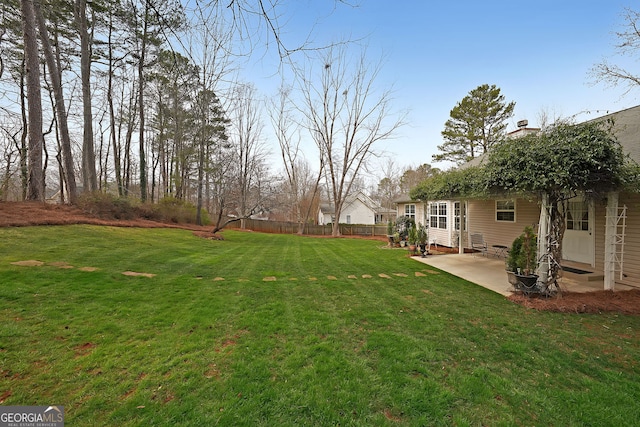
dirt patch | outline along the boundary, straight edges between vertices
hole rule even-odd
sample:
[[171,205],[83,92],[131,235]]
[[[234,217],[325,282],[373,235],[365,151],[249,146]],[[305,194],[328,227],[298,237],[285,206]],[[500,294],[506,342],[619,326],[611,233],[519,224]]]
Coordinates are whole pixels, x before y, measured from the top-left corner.
[[49,263],[50,266],[57,267],[63,269],[72,269],[75,267],[63,261],[58,261],[60,262],[55,262]]
[[10,390],[8,390],[4,392],[0,395],[0,404],[4,403],[6,399],[7,399],[12,395],[12,391]]
[[156,274],[148,273],[144,273],[128,271],[122,272],[123,275],[128,276],[139,277],[143,277],[152,278],[156,276]]
[[22,261],[19,261],[10,263],[13,265],[20,266],[26,266],[30,267],[39,266],[43,266],[44,262],[39,261],[35,260],[26,260]]
[[221,236],[216,234],[211,233],[211,231],[194,231],[193,234],[194,236],[210,240],[223,240],[225,239]]
[[94,343],[88,342],[83,344],[74,347],[75,357],[80,357],[88,355],[96,346],[96,344]]

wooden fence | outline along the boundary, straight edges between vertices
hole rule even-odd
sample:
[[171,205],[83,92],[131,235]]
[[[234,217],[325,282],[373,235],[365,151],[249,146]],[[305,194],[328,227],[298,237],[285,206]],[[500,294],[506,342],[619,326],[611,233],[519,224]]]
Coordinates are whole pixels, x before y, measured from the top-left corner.
[[[290,222],[268,221],[262,220],[246,219],[244,222],[244,228],[250,230],[261,232],[281,234],[294,234],[298,233],[298,223]],[[387,225],[369,225],[347,224],[340,224],[341,234],[345,236],[387,236]],[[326,235],[328,236],[332,234],[332,225],[321,225],[305,224],[303,235]],[[239,229],[242,225],[239,220],[228,225],[227,228],[232,228]]]

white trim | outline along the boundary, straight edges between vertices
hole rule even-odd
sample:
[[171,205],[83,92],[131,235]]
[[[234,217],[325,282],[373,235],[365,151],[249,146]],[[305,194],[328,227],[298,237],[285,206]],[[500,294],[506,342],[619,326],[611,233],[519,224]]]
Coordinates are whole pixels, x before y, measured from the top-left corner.
[[[494,221],[498,223],[517,223],[517,203],[516,199],[496,199],[494,205]],[[513,220],[498,220],[498,212],[513,212],[513,216],[514,216]],[[498,209],[498,202],[513,202],[513,210],[509,209]]]

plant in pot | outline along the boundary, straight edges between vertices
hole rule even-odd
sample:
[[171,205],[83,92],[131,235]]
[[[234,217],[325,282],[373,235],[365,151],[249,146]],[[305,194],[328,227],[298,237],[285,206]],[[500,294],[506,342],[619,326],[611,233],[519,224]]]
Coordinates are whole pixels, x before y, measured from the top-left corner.
[[509,281],[516,289],[521,290],[526,293],[530,293],[535,289],[538,277],[535,273],[538,267],[537,256],[537,237],[531,226],[527,226],[519,237],[515,239],[510,249],[507,259],[507,272]]
[[419,223],[417,229],[417,243],[419,247],[419,250],[423,257],[426,255],[427,251],[428,232],[426,227]]
[[387,235],[389,243],[389,246],[393,247],[395,243],[394,234],[394,230],[393,223],[390,219],[387,223]]
[[417,246],[418,236],[417,230],[415,225],[413,224],[409,226],[408,233],[408,238],[409,250],[411,254],[415,254]]
[[401,216],[396,219],[396,229],[400,236],[400,246],[403,247],[407,244],[408,236],[409,229],[413,226],[415,226],[415,222],[413,218],[406,216]]

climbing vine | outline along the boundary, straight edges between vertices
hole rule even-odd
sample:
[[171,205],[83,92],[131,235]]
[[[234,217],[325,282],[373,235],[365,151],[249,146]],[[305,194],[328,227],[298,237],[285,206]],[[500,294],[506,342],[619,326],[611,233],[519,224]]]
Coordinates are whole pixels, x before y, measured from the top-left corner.
[[612,132],[613,122],[590,122],[575,125],[563,123],[536,134],[531,134],[521,138],[505,140],[495,145],[479,166],[446,172],[423,182],[411,192],[412,198],[426,200],[464,198],[486,198],[507,195],[543,199],[548,221],[545,253],[540,254],[540,259],[549,269],[544,285],[549,288],[557,285],[562,249],[561,244],[565,229],[566,201],[579,194],[589,198],[604,198],[609,191],[631,190],[638,191],[640,179],[640,167],[626,155]]

